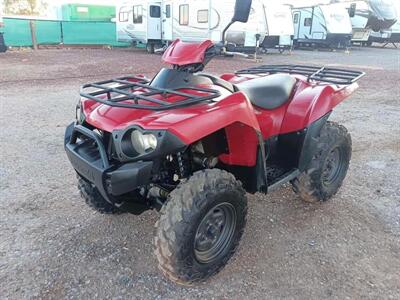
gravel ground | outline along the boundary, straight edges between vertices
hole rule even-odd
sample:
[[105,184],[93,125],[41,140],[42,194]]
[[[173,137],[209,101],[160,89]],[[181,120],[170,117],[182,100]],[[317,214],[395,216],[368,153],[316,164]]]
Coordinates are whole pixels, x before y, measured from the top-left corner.
[[[88,81],[122,75],[140,73],[151,76],[159,69],[160,56],[129,49],[53,50],[10,52],[0,55],[0,139],[1,143],[0,188],[0,299],[59,298],[171,299],[196,298],[257,299],[274,298],[303,299],[337,298],[400,299],[400,50],[361,48],[349,53],[331,52],[297,51],[290,55],[269,54],[263,57],[264,63],[314,63],[356,68],[368,73],[361,81],[359,91],[338,107],[331,118],[345,125],[352,134],[354,151],[349,173],[340,192],[329,202],[319,205],[305,204],[287,187],[268,195],[249,195],[249,213],[248,224],[238,252],[221,273],[204,283],[193,287],[180,287],[166,280],[158,272],[152,250],[153,227],[158,214],[152,210],[141,215],[102,216],[87,208],[77,193],[75,176],[63,150],[64,127],[74,118],[74,107],[77,101],[79,85]],[[218,58],[210,63],[207,72],[221,73],[256,64],[243,58],[226,59]]]

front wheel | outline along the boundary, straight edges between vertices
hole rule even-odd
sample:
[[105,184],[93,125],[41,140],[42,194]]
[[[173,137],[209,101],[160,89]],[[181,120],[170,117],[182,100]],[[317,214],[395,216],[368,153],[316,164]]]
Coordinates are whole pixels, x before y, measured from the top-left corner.
[[333,122],[327,122],[321,130],[320,134],[315,142],[315,154],[308,168],[297,178],[292,181],[294,191],[306,202],[315,202],[326,201],[336,194],[342,184],[347,172],[351,157],[352,145],[350,135],[345,127]]
[[247,211],[247,200],[240,182],[236,180],[234,176],[228,172],[217,169],[198,171],[186,181],[181,183],[169,196],[168,201],[161,210],[161,216],[156,225],[155,250],[160,269],[165,276],[179,284],[189,284],[204,280],[221,270],[236,250],[245,227]]
[[86,204],[94,210],[102,214],[120,214],[123,212],[113,205],[106,201],[106,200],[100,193],[96,187],[91,183],[82,178],[79,174],[78,176],[78,189],[81,195],[81,197],[85,200]]

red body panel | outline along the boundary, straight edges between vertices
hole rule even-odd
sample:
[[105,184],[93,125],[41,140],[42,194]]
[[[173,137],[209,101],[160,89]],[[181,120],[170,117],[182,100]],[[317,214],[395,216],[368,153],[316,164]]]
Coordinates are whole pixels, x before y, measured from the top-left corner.
[[[255,111],[264,137],[265,138],[279,134],[294,132],[306,128],[312,123],[320,118],[330,111],[341,102],[353,93],[358,87],[357,82],[347,86],[338,86],[326,84],[318,84],[307,81],[306,77],[299,75],[291,75],[297,78],[297,84],[289,102],[278,108],[273,110],[266,110],[255,107]],[[221,78],[236,84],[254,78],[259,76],[237,76],[234,74],[223,74]]]
[[[169,110],[159,111],[121,108],[108,106],[86,99],[82,99],[82,109],[85,114],[87,122],[97,128],[110,132],[116,129],[123,129],[132,125],[137,125],[145,129],[161,129],[168,130],[186,144],[191,144],[220,129],[224,128],[228,138],[229,154],[220,155],[220,160],[227,164],[246,166],[254,166],[256,162],[256,157],[258,142],[257,132],[261,132],[264,140],[276,135],[298,131],[303,129],[332,110],[338,104],[351,94],[357,87],[357,83],[347,86],[319,85],[308,82],[304,76],[295,76],[297,80],[296,86],[288,102],[272,111],[253,106],[247,96],[241,92],[232,93],[221,87],[212,85],[207,87],[221,91],[221,96],[210,102],[205,102],[187,107]],[[249,80],[255,77],[238,76],[231,74],[223,74],[222,78],[233,83]],[[180,101],[177,97],[170,97],[168,101]]]
[[181,65],[179,66],[194,64],[199,63],[203,63],[206,50],[212,46],[213,44],[209,39],[201,43],[189,43],[181,42],[178,38],[169,46],[163,55],[162,60],[166,63],[173,65]]
[[100,104],[90,100],[82,100],[83,106],[83,110],[86,116],[86,121],[97,128],[110,132],[116,129],[123,129],[131,125],[138,125],[145,129],[166,129],[177,135],[181,140],[187,144],[194,142],[209,134],[235,122],[240,122],[258,130],[260,129],[251,104],[245,96],[241,93],[232,94],[222,90],[223,95],[220,101],[206,104],[193,105],[188,107],[162,111],[157,112],[148,110],[131,109],[112,107]]
[[286,114],[280,130],[280,134],[296,131],[307,127],[312,123],[320,118],[330,111],[341,102],[349,96],[358,88],[358,84],[354,83],[348,86],[342,87],[327,85],[311,85],[304,80],[299,85],[297,90],[287,108]]

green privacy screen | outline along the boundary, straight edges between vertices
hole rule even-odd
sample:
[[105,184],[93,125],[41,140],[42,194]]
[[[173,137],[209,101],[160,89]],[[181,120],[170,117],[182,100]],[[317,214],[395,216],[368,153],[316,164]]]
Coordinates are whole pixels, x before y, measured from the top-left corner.
[[38,44],[60,44],[62,41],[61,26],[60,22],[56,21],[52,21],[36,20],[36,36]]
[[129,46],[127,43],[121,43],[116,41],[116,26],[114,22],[73,21],[61,21],[39,20],[16,19],[12,18],[4,18],[4,36],[6,45],[15,47],[22,46],[32,46],[30,23],[32,20],[35,24],[37,43],[44,45],[54,44],[77,45],[96,45]]
[[4,26],[4,37],[6,45],[11,46],[32,46],[31,35],[29,23],[29,20],[19,19],[15,19],[3,18]]
[[62,24],[63,30],[64,44],[104,44],[118,46],[122,46],[127,44],[124,43],[118,43],[116,40],[116,30],[115,23],[107,22],[78,21],[67,22],[63,21]]

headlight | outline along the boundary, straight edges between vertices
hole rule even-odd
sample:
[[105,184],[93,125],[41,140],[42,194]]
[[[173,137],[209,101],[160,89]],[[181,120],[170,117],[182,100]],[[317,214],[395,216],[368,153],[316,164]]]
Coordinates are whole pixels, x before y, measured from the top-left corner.
[[136,152],[140,155],[144,154],[157,148],[157,139],[155,135],[151,134],[144,134],[142,133],[138,130],[132,130],[131,135],[131,140],[132,146]]

